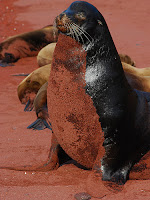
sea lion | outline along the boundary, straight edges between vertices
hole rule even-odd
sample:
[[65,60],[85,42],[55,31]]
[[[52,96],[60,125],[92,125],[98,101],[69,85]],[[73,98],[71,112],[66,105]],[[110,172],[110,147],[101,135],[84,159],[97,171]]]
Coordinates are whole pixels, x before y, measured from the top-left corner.
[[10,63],[15,62],[19,59],[25,57],[29,57],[36,56],[38,53],[42,48],[50,43],[55,42],[57,41],[58,33],[57,29],[54,27],[50,25],[38,30],[25,33],[17,35],[10,37],[1,43],[0,44],[0,61],[3,63]]
[[[59,46],[56,45],[57,51],[54,55],[55,58],[52,64],[52,69],[47,93],[48,97],[48,109],[51,114],[50,117],[54,134],[60,145],[69,156],[88,168],[92,167],[95,174],[103,180],[103,184],[107,186],[114,182],[119,185],[125,184],[128,179],[130,171],[135,163],[139,161],[149,150],[150,138],[150,93],[135,90],[129,85],[124,73],[119,56],[111,36],[104,18],[98,10],[92,5],[86,2],[80,1],[76,1],[66,10],[56,18],[56,25],[58,29],[62,34],[59,34]],[[68,41],[70,41],[70,50],[66,47],[63,53],[66,53],[63,58],[61,52],[62,46],[68,45]],[[72,37],[80,44],[84,47],[82,48],[68,39]],[[66,62],[65,56],[69,59]],[[106,187],[105,192],[109,191]],[[101,126],[103,131],[101,133]]]
[[19,85],[17,89],[19,100],[22,102],[20,103],[26,104],[25,111],[29,111],[33,109],[33,102],[37,93],[43,84],[46,83],[49,77],[50,72],[51,68],[51,64],[49,64],[35,70],[26,77]]

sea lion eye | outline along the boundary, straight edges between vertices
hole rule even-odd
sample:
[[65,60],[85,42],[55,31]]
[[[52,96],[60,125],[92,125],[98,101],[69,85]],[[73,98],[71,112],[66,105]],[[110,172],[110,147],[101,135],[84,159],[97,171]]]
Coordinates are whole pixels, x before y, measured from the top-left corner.
[[85,16],[84,12],[80,12],[76,14],[75,13],[75,18],[81,21],[86,20],[86,16]]

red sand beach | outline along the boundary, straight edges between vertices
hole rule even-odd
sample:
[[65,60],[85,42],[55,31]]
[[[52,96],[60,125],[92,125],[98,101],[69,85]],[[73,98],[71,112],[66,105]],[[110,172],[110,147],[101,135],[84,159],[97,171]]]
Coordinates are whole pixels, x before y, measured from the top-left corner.
[[[38,166],[46,161],[48,155],[51,142],[51,130],[38,131],[28,130],[26,127],[33,122],[36,118],[35,112],[23,112],[24,106],[21,104],[17,96],[17,86],[25,77],[11,76],[18,73],[29,73],[38,67],[36,58],[25,58],[20,60],[12,66],[4,68],[0,67],[0,125],[0,167],[12,167],[33,165]],[[79,169],[72,165],[64,165],[57,170],[52,172],[36,172],[16,171],[5,169],[0,169],[0,200],[18,200],[23,199],[28,200],[30,199],[35,200],[74,200],[74,194],[81,192],[86,192],[86,183],[87,177],[90,172]],[[150,14],[149,15],[150,5],[149,0],[134,0],[130,1],[116,0],[109,0],[105,1],[99,0],[87,1],[96,6],[106,19],[109,28],[119,53],[128,53],[136,63],[137,67],[150,67],[150,60],[149,53],[150,42],[149,38],[150,32],[149,20]],[[72,0],[32,0],[28,1],[20,0],[0,0],[0,42],[13,35],[37,29],[52,23],[55,17],[69,6]],[[125,185],[123,191],[117,194],[113,194],[103,197],[103,200],[142,200],[146,200],[150,199],[150,180],[129,180]],[[92,198],[92,200],[96,200],[98,198]]]

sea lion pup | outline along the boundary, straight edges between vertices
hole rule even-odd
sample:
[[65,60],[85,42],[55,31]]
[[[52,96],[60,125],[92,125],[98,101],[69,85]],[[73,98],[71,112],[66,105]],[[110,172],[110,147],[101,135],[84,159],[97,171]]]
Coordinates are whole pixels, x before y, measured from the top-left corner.
[[49,118],[47,106],[47,90],[48,82],[46,82],[46,83],[42,85],[37,94],[34,100],[33,105],[37,116],[37,120],[27,127],[29,129],[38,130],[42,130],[46,128],[48,128],[52,130],[51,127],[51,125],[48,119]]
[[0,44],[0,61],[3,63],[10,63],[15,62],[19,59],[25,57],[29,57],[36,56],[38,53],[42,48],[50,43],[55,42],[57,41],[58,33],[57,29],[54,27],[50,25],[38,30],[25,33],[17,35],[10,37],[1,43]]
[[25,111],[29,111],[33,109],[33,102],[37,93],[43,84],[46,83],[49,77],[50,72],[51,68],[51,64],[49,64],[35,70],[24,79],[19,85],[17,89],[19,100],[22,102],[20,103],[26,104]]
[[[100,12],[92,5],[86,2],[80,1],[76,1],[66,10],[56,18],[56,26],[67,38],[71,37],[76,39],[82,45],[86,52],[86,71],[80,68],[81,64],[72,66],[71,59],[67,63],[56,54],[54,55],[55,59],[52,65],[51,75],[49,81],[48,94],[48,108],[51,113],[51,121],[54,133],[59,143],[66,152],[73,158],[78,161],[79,152],[82,153],[83,160],[80,160],[81,164],[84,161],[85,151],[88,159],[85,165],[90,167],[91,159],[89,151],[95,149],[95,154],[97,151],[97,145],[99,145],[99,152],[93,167],[93,172],[103,180],[103,184],[111,187],[113,182],[119,185],[124,184],[128,179],[131,168],[137,162],[149,151],[150,137],[150,93],[143,92],[132,89],[128,83],[123,70],[119,56],[105,21]],[[97,126],[101,125],[104,135],[104,141],[101,145],[102,136],[100,131],[91,138],[89,132],[93,130],[89,128],[84,133],[83,131],[85,118],[82,114],[84,108],[82,101],[86,100],[87,94],[93,103],[93,110],[96,109],[96,112],[99,117],[99,123]],[[73,88],[74,84],[82,84],[75,88],[80,94],[80,99],[84,88],[85,95],[80,103],[83,107],[78,108],[74,107],[74,111],[70,111],[69,102],[72,107],[71,100],[75,97]],[[89,145],[85,148],[79,145],[77,142],[83,143],[82,139],[88,143],[93,142],[93,138],[100,141],[91,150]],[[74,123],[74,138],[71,139],[72,134],[66,124]],[[70,135],[70,137],[67,141],[67,128]],[[90,114],[87,107],[88,114],[86,119],[87,121]],[[75,148],[80,147],[80,152]],[[62,43],[64,39],[59,37]],[[60,89],[64,88],[63,94]],[[61,63],[59,68],[57,63]],[[67,54],[72,53],[69,50]],[[72,85],[69,84],[72,79]],[[80,133],[82,129],[82,136]],[[76,138],[76,142],[73,140]]]

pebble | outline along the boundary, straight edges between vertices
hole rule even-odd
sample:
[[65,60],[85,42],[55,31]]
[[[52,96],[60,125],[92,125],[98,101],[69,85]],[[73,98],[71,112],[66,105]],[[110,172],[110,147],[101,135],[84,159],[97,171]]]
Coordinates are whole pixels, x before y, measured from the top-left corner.
[[82,192],[83,193],[78,193],[74,195],[75,199],[78,200],[90,200],[91,198],[91,197],[88,193]]

